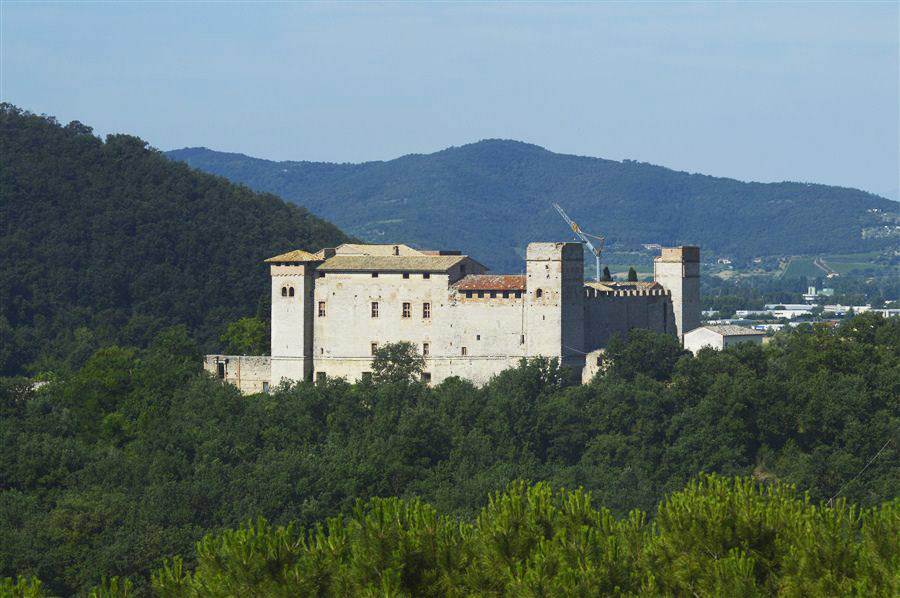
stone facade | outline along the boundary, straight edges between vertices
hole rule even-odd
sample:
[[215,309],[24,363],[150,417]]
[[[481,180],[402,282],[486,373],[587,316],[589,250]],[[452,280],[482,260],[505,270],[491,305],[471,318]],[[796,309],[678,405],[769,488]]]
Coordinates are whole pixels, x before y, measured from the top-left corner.
[[[580,243],[532,243],[527,247],[525,275],[487,275],[485,266],[458,252],[419,251],[404,245],[345,245],[313,254],[298,250],[270,259],[272,287],[271,358],[241,358],[270,360],[268,379],[261,364],[251,378],[225,375],[245,392],[259,392],[263,381],[275,385],[284,380],[311,380],[339,376],[354,382],[371,371],[372,352],[379,346],[400,341],[413,342],[424,356],[426,377],[433,384],[455,375],[481,384],[527,357],[557,357],[578,379],[597,370],[591,363],[612,335],[637,327],[681,335],[681,323],[699,322],[699,251],[692,247],[663,249],[663,260],[657,257],[656,283],[584,283],[583,249]],[[207,357],[207,370],[217,373],[215,361]]]

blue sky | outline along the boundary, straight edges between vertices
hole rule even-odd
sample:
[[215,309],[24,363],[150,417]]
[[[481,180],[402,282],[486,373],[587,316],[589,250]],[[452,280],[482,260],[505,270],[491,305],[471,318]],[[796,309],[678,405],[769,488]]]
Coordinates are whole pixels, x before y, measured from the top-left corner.
[[897,2],[693,2],[504,3],[140,2],[3,2],[0,8],[0,96],[2,100],[64,121],[80,120],[100,133],[129,132],[164,150],[196,145],[272,159],[348,162],[389,159],[410,153],[426,153],[487,138],[510,138],[534,143],[556,152],[649,162],[675,169],[763,182],[793,180],[856,187],[898,200],[900,193],[900,15]]

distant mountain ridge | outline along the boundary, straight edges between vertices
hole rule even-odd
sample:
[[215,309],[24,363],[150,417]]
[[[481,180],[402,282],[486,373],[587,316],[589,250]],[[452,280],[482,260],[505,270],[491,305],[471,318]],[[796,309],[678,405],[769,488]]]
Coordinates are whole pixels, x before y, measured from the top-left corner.
[[571,233],[549,204],[559,202],[584,230],[607,237],[608,247],[626,251],[647,243],[702,245],[705,252],[744,258],[759,255],[801,254],[870,251],[898,241],[893,227],[887,236],[878,232],[896,213],[897,203],[861,190],[802,183],[746,183],[731,179],[681,172],[645,163],[559,154],[523,142],[493,139],[447,149],[431,154],[412,154],[388,161],[345,164],[305,162],[276,162],[201,148],[189,148],[167,152],[168,157],[259,190],[275,193],[338,225],[350,234],[372,242],[406,242],[417,246],[461,249],[497,270],[521,269],[521,258],[528,241],[571,239]]

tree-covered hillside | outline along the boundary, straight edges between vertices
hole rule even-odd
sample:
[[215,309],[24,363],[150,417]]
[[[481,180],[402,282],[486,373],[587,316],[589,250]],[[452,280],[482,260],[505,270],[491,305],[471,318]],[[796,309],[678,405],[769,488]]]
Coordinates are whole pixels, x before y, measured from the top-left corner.
[[[215,575],[218,561],[237,584],[284,574],[298,562],[320,562],[322,577],[304,567],[305,585],[270,593],[261,588],[206,594],[189,587],[160,595],[367,595],[355,586],[399,568],[429,576],[439,573],[407,550],[420,540],[377,525],[362,544],[304,556],[301,545],[280,553],[264,544],[232,545],[217,562],[218,540],[206,541],[199,556],[193,547],[202,537],[262,516],[273,523],[310,531],[327,516],[352,516],[357,501],[383,497],[426,500],[454,523],[471,522],[484,532],[508,529],[509,517],[478,519],[489,495],[516,480],[549,481],[557,488],[585,488],[594,498],[579,511],[604,506],[620,519],[636,508],[653,515],[658,503],[702,472],[754,478],[764,484],[793,483],[815,506],[833,500],[839,508],[816,515],[809,505],[736,501],[717,494],[710,503],[670,502],[679,511],[694,509],[698,519],[682,520],[665,563],[629,562],[621,564],[636,576],[623,591],[634,591],[655,571],[669,590],[644,595],[692,595],[678,584],[740,547],[756,575],[759,592],[741,593],[724,582],[720,592],[698,590],[700,595],[773,595],[787,580],[836,587],[861,564],[855,516],[837,502],[843,498],[868,509],[900,497],[897,463],[900,456],[900,319],[863,314],[834,328],[808,326],[778,335],[767,345],[685,354],[673,338],[638,330],[610,346],[607,369],[589,385],[569,386],[567,374],[550,361],[537,359],[501,373],[481,389],[455,377],[431,388],[392,369],[356,385],[337,379],[274,389],[272,394],[243,396],[235,388],[200,371],[198,353],[182,329],[162,331],[147,349],[105,348],[93,354],[84,367],[36,390],[28,380],[0,379],[0,576],[37,575],[53,595],[73,595],[112,575],[132,577],[141,596],[149,593],[149,574],[174,554],[184,555],[186,569]],[[570,545],[572,558],[619,540],[615,529],[587,530],[591,519],[574,518],[584,542],[543,549],[507,534],[508,566],[524,576],[542,555],[555,560]],[[506,576],[495,579],[507,589],[483,590],[478,577],[448,565],[471,595],[530,596]],[[896,542],[881,553],[890,572],[898,557]],[[540,518],[517,529],[554,530],[555,516],[545,525]],[[450,538],[448,559],[471,557]],[[381,554],[361,576],[347,570]],[[800,589],[788,596],[848,595]],[[407,594],[385,590],[378,595],[429,595],[429,591],[409,589]],[[340,545],[340,531],[330,526],[327,534]],[[834,566],[835,579],[819,579]],[[656,525],[670,525],[658,511]],[[352,586],[341,592],[341,578]]]
[[169,160],[140,139],[126,135],[110,135],[105,142],[93,135],[90,128],[76,121],[64,126],[49,117],[37,116],[4,103],[0,111],[0,375],[52,367],[58,357],[69,356],[76,366],[97,347],[113,343],[143,346],[161,327],[183,323],[203,346],[213,346],[229,321],[256,313],[267,294],[267,272],[261,260],[292,248],[330,246],[347,239],[337,228],[272,195],[258,193]]
[[567,239],[572,235],[550,204],[558,201],[587,232],[608,237],[609,247],[624,251],[648,243],[701,245],[704,251],[738,257],[826,252],[856,252],[887,246],[898,241],[897,203],[859,190],[802,183],[761,184],[680,172],[636,161],[621,162],[553,153],[536,146],[514,141],[488,140],[427,155],[409,155],[391,161],[350,164],[274,162],[197,148],[168,151],[169,157],[259,190],[273,192],[337,224],[350,233],[369,241],[401,241],[420,246],[462,249],[496,270],[518,270],[525,247],[529,241]]

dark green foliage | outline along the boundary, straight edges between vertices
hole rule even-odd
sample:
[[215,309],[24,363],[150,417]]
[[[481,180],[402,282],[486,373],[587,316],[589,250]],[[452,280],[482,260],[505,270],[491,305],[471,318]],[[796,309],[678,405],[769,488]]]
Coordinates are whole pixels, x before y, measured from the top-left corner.
[[696,244],[709,254],[743,257],[864,251],[896,245],[896,238],[862,238],[861,229],[894,225],[883,217],[897,216],[897,203],[859,190],[801,183],[752,183],[683,172],[629,160],[621,162],[553,153],[534,145],[504,140],[487,140],[426,155],[410,155],[386,162],[335,164],[300,162],[273,162],[197,148],[167,152],[171,158],[261,191],[273,192],[308,209],[361,238],[395,240],[421,246],[461,249],[498,271],[519,271],[527,242],[571,239],[571,233],[550,204],[559,201],[584,230],[607,237],[607,250],[639,250],[642,243]]
[[601,280],[607,282],[612,281],[612,276],[611,274],[608,266],[604,266],[603,270],[602,271],[602,275]]
[[144,346],[160,328],[183,323],[205,349],[215,350],[228,322],[255,313],[267,286],[267,271],[262,259],[290,249],[332,246],[347,239],[336,228],[269,194],[259,194],[171,161],[139,139],[126,135],[110,135],[105,142],[92,135],[90,128],[75,122],[65,126],[6,104],[0,106],[0,324],[0,376],[81,366],[96,348],[114,345]]
[[265,322],[255,317],[247,317],[228,324],[226,331],[219,339],[225,344],[225,351],[232,354],[247,355],[263,355],[268,354],[268,342],[269,334]]
[[375,350],[372,362],[372,377],[374,382],[378,384],[401,384],[406,385],[418,381],[424,369],[424,359],[415,344],[405,341],[395,343],[390,343],[380,346]]
[[635,267],[629,267],[629,269],[627,275],[627,281],[630,282],[636,282],[638,281],[638,277],[637,272],[634,268]]
[[341,596],[383,595],[398,596],[826,596],[893,597],[900,589],[900,501],[888,502],[863,514],[841,502],[832,507],[815,507],[786,485],[765,487],[748,480],[729,481],[715,476],[704,476],[659,504],[653,527],[638,510],[617,521],[607,509],[594,510],[590,495],[580,491],[553,492],[548,484],[513,484],[494,495],[472,524],[459,524],[417,500],[375,499],[356,507],[349,519],[331,518],[304,534],[291,526],[271,528],[264,519],[217,537],[207,536],[197,545],[198,563],[195,572],[186,571],[179,557],[153,574],[155,594],[166,597],[290,596],[294,595]]
[[[51,595],[70,595],[115,577],[132,579],[135,596],[150,593],[150,574],[176,553],[184,557],[157,581],[176,594],[204,575],[221,593],[287,595],[375,593],[429,595],[505,593],[509,595],[627,593],[650,595],[755,595],[876,595],[897,582],[896,508],[863,514],[841,503],[844,498],[868,510],[900,495],[896,469],[900,423],[900,321],[865,314],[837,328],[807,327],[776,336],[768,346],[744,345],[725,351],[685,355],[671,338],[636,330],[609,348],[607,369],[588,385],[569,386],[569,374],[551,359],[523,362],[479,388],[455,378],[433,387],[403,379],[352,384],[339,379],[281,387],[269,395],[241,396],[236,389],[199,371],[199,357],[184,328],[165,329],[144,349],[110,347],[94,352],[83,367],[35,390],[25,379],[0,379],[0,576],[36,575]],[[762,493],[748,483],[700,482],[656,505],[704,471],[796,484],[810,499]],[[558,488],[585,487],[593,499],[516,486],[485,509],[486,497],[517,480],[548,481]],[[210,537],[195,554],[195,542],[261,516],[274,526],[295,524],[289,531],[257,526]],[[661,538],[648,544],[645,520],[627,513],[637,508],[650,514]],[[379,497],[389,497],[360,509],[356,503]],[[833,511],[811,506],[832,500]],[[342,514],[347,525],[324,521]],[[275,562],[252,560],[264,552]]]

